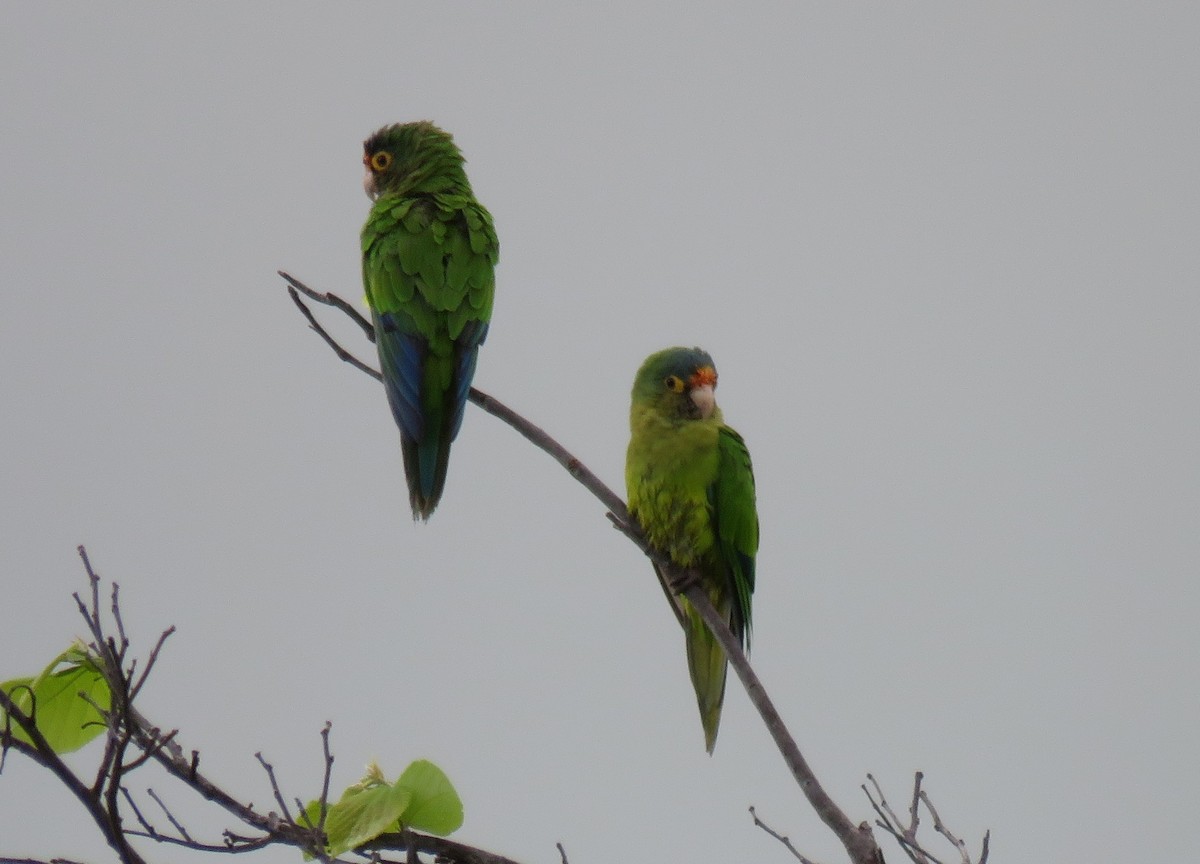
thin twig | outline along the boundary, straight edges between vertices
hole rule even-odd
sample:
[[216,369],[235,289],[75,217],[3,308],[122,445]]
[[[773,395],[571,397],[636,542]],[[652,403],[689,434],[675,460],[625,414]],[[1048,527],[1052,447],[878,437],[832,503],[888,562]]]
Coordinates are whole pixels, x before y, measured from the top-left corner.
[[765,823],[758,817],[754,806],[750,806],[749,811],[753,819],[754,825],[762,829],[769,835],[781,843],[803,864],[816,864],[813,861],[805,856],[796,849],[788,837],[775,831]]
[[[924,776],[922,771],[915,771],[913,791],[910,801],[909,813],[910,815],[910,828],[914,838],[918,830],[920,822],[919,809],[919,805],[921,798],[921,786]],[[883,794],[876,782],[876,788],[879,792],[882,801]],[[874,783],[874,778],[868,775],[872,780]]]
[[336,295],[329,293],[320,293],[308,287],[284,271],[276,271],[279,275],[289,283],[292,287],[315,301],[338,308],[354,321],[363,331],[369,341],[375,342],[374,326],[349,303]]
[[[103,671],[109,685],[111,708],[104,716],[109,726],[109,742],[116,741],[111,748],[106,748],[106,757],[111,760],[109,775],[103,792],[104,806],[113,834],[118,837],[121,845],[118,851],[124,861],[133,861],[136,856],[125,833],[120,812],[120,795],[123,767],[126,762],[125,755],[133,737],[133,730],[126,721],[128,714],[130,677],[122,672],[129,641],[121,632],[121,648],[116,648],[116,640],[110,636],[105,642],[106,648],[101,653]],[[118,609],[119,586],[113,581],[112,600],[113,607]],[[97,611],[97,629],[102,627],[99,620]]]
[[270,784],[276,801],[280,807],[283,816],[288,824],[295,824],[277,781],[274,770],[272,765],[265,760],[260,751],[253,754],[265,770],[269,778]]
[[[914,777],[913,791],[908,812],[908,825],[904,823],[888,803],[879,784],[872,774],[866,775],[874,789],[874,794],[864,783],[861,787],[878,816],[876,824],[892,836],[915,864],[944,864],[941,859],[924,846],[918,837],[920,822],[919,804],[924,803],[933,819],[935,831],[951,843],[959,853],[960,864],[973,864],[965,843],[946,828],[926,791],[922,789],[923,773],[918,771]],[[989,852],[990,832],[985,832],[978,864],[986,864]]]
[[[875,821],[877,825],[883,828],[899,842],[901,848],[914,864],[931,864],[929,857],[916,841],[917,818],[914,813],[910,826],[905,827],[887,801],[882,789],[873,775],[868,772],[867,776],[879,798],[877,803],[865,784],[860,786],[868,798],[873,808],[880,818]],[[919,791],[922,772],[917,772],[915,789]],[[933,864],[941,864],[934,859]]]
[[184,827],[174,816],[170,810],[156,793],[153,788],[147,788],[147,793],[158,805],[174,828],[183,839],[190,842],[192,839],[187,831]]
[[942,821],[939,814],[926,793],[922,791],[919,797],[929,810],[933,818],[935,831],[945,837],[960,853],[962,864],[972,864],[969,853],[964,842],[949,831]]
[[891,826],[878,822],[897,842],[909,857],[918,864],[945,864],[937,856],[925,849],[920,843],[908,837],[902,832],[897,831]]
[[148,656],[146,664],[141,674],[130,689],[130,701],[136,698],[153,668],[166,641],[177,629],[172,625],[161,633],[155,645]]
[[93,794],[100,795],[112,769],[116,762],[119,739],[110,710],[100,706],[89,694],[81,691],[78,695],[82,700],[93,708],[101,719],[106,732],[105,745],[91,789]]
[[144,816],[126,787],[122,786],[121,791],[126,801],[134,813],[135,817],[145,830],[148,837],[155,839],[159,837],[157,830],[148,821]]
[[[154,759],[170,774],[194,790],[204,798],[214,802],[245,824],[268,833],[272,831],[271,821],[267,816],[257,813],[251,805],[243,804],[210,780],[198,769],[199,753],[193,749],[190,759],[184,757],[182,747],[162,747],[155,750]],[[134,723],[139,746],[147,749],[153,746],[159,739],[157,728],[139,716],[129,718]],[[299,835],[295,836],[290,832],[280,832],[280,838],[287,838],[286,842],[299,843]]]
[[316,829],[323,834],[328,810],[328,798],[331,779],[331,775],[334,759],[330,749],[329,739],[331,728],[331,721],[326,721],[321,732],[322,744],[324,759],[324,766],[322,786],[319,802],[319,819]]
[[[91,618],[98,626],[100,621],[99,602],[99,586],[100,578],[93,568],[84,545],[77,546],[77,551],[84,565],[91,587],[92,602],[91,609],[92,611]],[[103,640],[102,635],[97,638],[102,642]]]
[[289,294],[309,322],[311,329],[318,333],[334,351],[340,359],[352,365],[377,380],[382,380],[382,375],[341,347],[316,320],[312,313],[299,297],[295,289],[289,287]]
[[[879,799],[878,805],[876,809],[880,814],[881,817],[889,819],[897,825],[902,825],[901,821],[896,815],[887,800],[875,777],[871,773],[867,773],[867,777],[874,787]],[[918,788],[919,790],[920,774],[918,771]],[[864,784],[861,788],[867,791]],[[872,798],[872,804],[876,803]],[[867,796],[870,797],[869,791]]]
[[114,582],[112,585],[111,598],[111,611],[121,645],[122,646],[120,654],[122,658],[129,643],[124,626],[120,611],[119,602],[119,584]]
[[162,737],[150,746],[144,749],[142,753],[133,760],[122,767],[122,773],[127,774],[140,767],[148,761],[155,758],[156,754],[163,748],[169,746],[178,730],[173,731]]
[[159,843],[178,846],[194,851],[213,853],[234,854],[256,851],[279,842],[278,838],[268,835],[257,838],[246,838],[236,843],[227,842],[219,844],[211,843],[159,834],[153,836],[137,830],[126,830],[127,835],[153,839]]

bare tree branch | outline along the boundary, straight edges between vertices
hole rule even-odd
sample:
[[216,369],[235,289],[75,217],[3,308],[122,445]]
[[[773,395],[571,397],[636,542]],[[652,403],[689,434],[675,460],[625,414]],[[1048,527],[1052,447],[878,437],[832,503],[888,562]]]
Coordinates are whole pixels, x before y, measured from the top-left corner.
[[902,822],[892,809],[873,775],[867,775],[878,797],[878,802],[865,785],[861,786],[872,806],[880,818],[876,823],[894,837],[908,857],[916,864],[943,864],[920,847],[915,836],[919,826],[919,814],[917,810],[922,773],[917,771],[910,811],[910,824],[901,830]]
[[[935,831],[945,837],[960,853],[962,864],[973,864],[965,842],[957,837],[946,828],[932,802],[925,791],[920,791],[920,801],[925,804],[933,817]],[[986,864],[990,832],[985,832],[980,860],[979,864]]]
[[[417,852],[435,856],[435,860],[443,860],[457,864],[518,864],[511,859],[465,845],[444,838],[412,833],[413,847]],[[390,832],[382,834],[360,847],[357,852],[370,852],[374,850],[408,851],[403,833]]]
[[817,863],[806,857],[795,848],[788,837],[777,832],[771,828],[758,817],[754,806],[750,806],[749,811],[751,815],[755,826],[759,827],[769,835],[784,845],[792,854],[796,858],[803,864],[815,864]]
[[51,771],[72,793],[83,805],[97,825],[109,846],[114,850],[125,864],[145,864],[129,846],[120,828],[119,819],[115,828],[105,809],[99,791],[91,789],[73,772],[57,754],[38,728],[34,719],[36,705],[27,716],[7,694],[0,690],[0,707],[8,718],[15,720],[29,740],[30,744],[16,739],[8,733],[4,733],[4,747],[22,754]]
[[[382,380],[382,375],[341,347],[316,320],[311,311],[300,299],[296,288],[289,288],[289,294],[294,302],[308,321],[312,330],[319,334],[341,360],[349,363],[361,371],[378,380]],[[361,319],[352,309],[348,310],[343,306],[344,302],[339,299],[336,304],[326,295],[320,295],[303,286],[299,288],[308,296],[320,302],[327,302],[331,305],[336,305],[348,314]],[[280,275],[292,282],[291,277],[281,271]],[[373,329],[369,333],[369,338],[373,341],[374,337]]]
[[315,828],[323,834],[328,810],[328,798],[330,786],[332,769],[334,758],[331,752],[329,740],[332,723],[327,720],[321,731],[322,745],[324,760],[322,787],[319,799],[319,817]]
[[[564,447],[540,429],[491,397],[472,388],[470,397],[473,402],[509,424],[533,444],[549,454],[605,505],[612,521],[650,557],[669,597],[673,593],[681,593],[693,604],[722,646],[799,786],[822,820],[835,832],[854,864],[881,864],[883,857],[867,822],[855,825],[826,793],[811,770],[744,654],[739,641],[712,606],[696,579],[675,566],[663,556],[654,554],[639,528],[629,516],[623,501]],[[297,290],[319,302],[347,311],[349,304],[332,294],[313,291],[288,274],[280,272],[290,285],[289,291],[311,326],[343,360],[352,357],[318,323],[296,294]],[[359,315],[359,325],[365,329],[365,323]]]
[[260,751],[254,754],[257,760],[267,773],[274,796],[284,818],[289,824],[295,824],[294,820],[287,805],[283,795],[278,785],[273,766],[265,760]]
[[153,789],[150,788],[146,790],[148,795],[155,802],[182,839],[188,842],[194,842],[186,829],[176,818],[171,811]]
[[[469,391],[469,400],[488,413],[504,422],[537,447],[547,453],[604,505],[615,519],[614,524],[631,525],[627,533],[649,555],[654,558],[648,546],[638,540],[641,535],[640,529],[632,525],[623,500],[604,483],[583,463],[543,430],[492,396],[472,387]],[[278,272],[289,284],[288,293],[308,322],[311,329],[319,335],[339,358],[381,382],[382,375],[342,347],[323,327],[300,297],[300,292],[315,301],[338,309],[351,317],[364,331],[370,341],[374,342],[374,328],[344,300],[330,293],[317,292],[285,272]],[[674,614],[681,626],[685,623],[681,609],[662,572],[656,567],[660,583]],[[669,565],[669,561],[662,555],[653,560]]]
[[923,802],[934,820],[934,830],[948,840],[959,852],[962,864],[986,864],[989,850],[990,832],[985,832],[979,862],[973,862],[964,842],[948,831],[942,822],[927,793],[922,789],[923,773],[919,771],[915,773],[913,789],[908,814],[908,825],[903,822],[888,803],[877,781],[871,774],[867,775],[874,792],[865,785],[861,787],[878,816],[876,824],[890,834],[899,844],[914,864],[943,864],[945,863],[924,846],[917,836],[920,824],[919,805]]
[[140,809],[126,788],[122,786],[122,793],[127,804],[134,813],[135,817],[146,833],[145,836],[155,839],[158,839],[158,833],[151,823],[145,818]]
[[[136,661],[125,664],[130,643],[120,616],[119,589],[113,584],[109,613],[118,633],[110,636],[99,608],[99,579],[83,547],[78,550],[91,584],[87,602],[78,593],[73,596],[90,634],[89,657],[108,685],[111,697],[108,709],[81,693],[103,719],[108,737],[94,785],[88,786],[64,763],[36,724],[36,700],[28,712],[22,710],[13,695],[0,690],[0,709],[5,717],[0,732],[0,748],[20,754],[49,769],[79,799],[123,864],[144,864],[144,859],[129,845],[133,836],[201,852],[242,853],[274,845],[292,846],[328,863],[323,832],[333,758],[329,743],[330,723],[326,723],[321,732],[324,766],[318,826],[296,825],[270,764],[259,753],[255,755],[267,774],[281,813],[261,814],[201,774],[197,750],[188,757],[177,741],[177,729],[164,733],[132,706],[134,690],[144,685],[172,628],[161,634],[141,672]],[[170,776],[260,834],[247,837],[225,828],[219,843],[201,841],[172,811],[154,789],[145,790],[171,825],[171,832],[158,831],[131,794],[125,780],[149,761],[157,762]],[[513,864],[510,860],[479,849],[412,832],[389,835],[391,842],[378,838],[365,854],[377,856],[379,850],[414,850],[436,855],[447,864]],[[123,817],[130,812],[139,827],[124,827]],[[25,860],[0,858],[0,863]],[[15,729],[25,737],[17,739]]]
[[166,641],[175,631],[175,626],[171,625],[161,633],[157,642],[149,654],[145,667],[139,677],[131,686],[129,695],[130,701],[136,698],[153,668]]
[[313,300],[337,308],[353,320],[362,330],[369,341],[374,342],[375,338],[374,326],[359,313],[352,304],[333,294],[316,292],[294,278],[284,271],[276,271],[282,278],[289,283],[291,287]]

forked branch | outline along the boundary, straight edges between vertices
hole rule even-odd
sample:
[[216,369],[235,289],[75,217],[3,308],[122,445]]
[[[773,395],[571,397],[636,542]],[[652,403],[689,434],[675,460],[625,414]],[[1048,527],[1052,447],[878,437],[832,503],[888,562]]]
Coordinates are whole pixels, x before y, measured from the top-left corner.
[[915,775],[913,789],[908,810],[908,823],[898,816],[887,801],[877,781],[871,773],[867,775],[872,788],[864,784],[862,788],[878,817],[875,824],[891,835],[914,864],[946,864],[925,847],[918,836],[920,824],[920,805],[924,804],[933,819],[935,831],[947,840],[959,854],[961,864],[986,864],[989,853],[990,832],[985,832],[978,861],[973,860],[964,842],[947,829],[926,792],[922,789],[923,773],[919,771]]

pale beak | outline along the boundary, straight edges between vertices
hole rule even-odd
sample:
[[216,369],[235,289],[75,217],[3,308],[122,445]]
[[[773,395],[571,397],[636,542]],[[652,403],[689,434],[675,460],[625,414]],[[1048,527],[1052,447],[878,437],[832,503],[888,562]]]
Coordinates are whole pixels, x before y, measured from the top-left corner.
[[373,201],[378,197],[378,192],[375,175],[368,167],[365,171],[363,183],[364,190],[367,196]]
[[715,408],[715,401],[714,388],[710,383],[702,386],[694,387],[690,392],[690,398],[697,408],[702,419],[706,419],[711,416]]

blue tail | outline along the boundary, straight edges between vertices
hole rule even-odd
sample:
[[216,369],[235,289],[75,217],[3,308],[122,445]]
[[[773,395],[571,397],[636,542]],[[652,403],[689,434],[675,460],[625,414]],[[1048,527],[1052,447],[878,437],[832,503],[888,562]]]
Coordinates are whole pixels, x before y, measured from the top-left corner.
[[454,344],[450,386],[436,412],[425,410],[426,367],[429,356],[428,344],[422,336],[401,330],[395,314],[375,315],[376,335],[385,388],[394,419],[401,433],[401,446],[412,511],[415,519],[427,520],[439,503],[445,483],[451,442],[455,439],[461,426],[477,359],[478,348],[486,336],[487,322],[469,321]]

